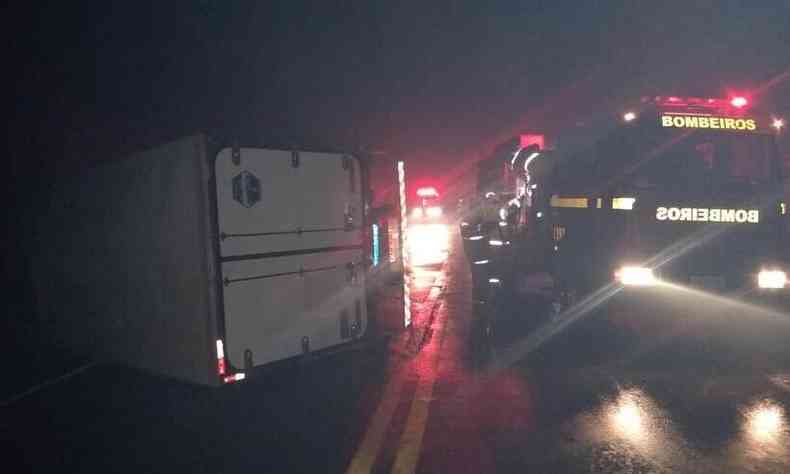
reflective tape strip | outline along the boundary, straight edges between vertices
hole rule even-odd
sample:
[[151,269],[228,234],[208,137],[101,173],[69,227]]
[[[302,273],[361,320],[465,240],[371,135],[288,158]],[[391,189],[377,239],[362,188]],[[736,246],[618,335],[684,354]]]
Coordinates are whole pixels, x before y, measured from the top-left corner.
[[405,163],[402,161],[398,161],[397,166],[399,193],[399,197],[401,220],[401,248],[404,280],[403,287],[404,321],[404,327],[408,327],[411,323],[410,300],[409,256],[408,253],[408,228],[406,202],[405,169]]
[[631,197],[615,197],[612,201],[612,209],[631,210],[633,209],[633,206],[637,198]]
[[588,208],[588,198],[576,198],[564,197],[552,196],[550,202],[551,207],[568,208]]

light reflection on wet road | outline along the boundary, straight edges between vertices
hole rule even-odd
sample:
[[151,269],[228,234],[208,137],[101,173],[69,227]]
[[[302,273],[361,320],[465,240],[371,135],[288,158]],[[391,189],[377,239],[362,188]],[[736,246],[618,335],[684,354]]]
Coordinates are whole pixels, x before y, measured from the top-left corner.
[[[790,429],[787,421],[790,391],[776,379],[789,372],[786,321],[776,321],[777,314],[757,311],[749,321],[748,307],[708,297],[703,308],[682,319],[661,319],[660,311],[581,318],[543,342],[539,349],[494,370],[478,361],[471,329],[476,316],[469,289],[468,267],[455,261],[463,257],[454,251],[444,270],[448,279],[442,303],[446,315],[433,330],[446,333],[442,339],[438,367],[420,374],[435,378],[416,472],[790,472]],[[529,310],[500,322],[493,358],[530,338],[530,330],[541,324],[528,324]],[[694,292],[679,292],[672,302],[675,308],[693,308]],[[401,472],[388,463],[379,463],[373,472]],[[402,448],[395,443],[387,449],[397,451]]]
[[[745,306],[708,297],[702,305],[693,291],[678,291],[671,304],[683,310],[681,318],[664,318],[652,305],[580,317],[558,331],[546,331],[540,344],[493,370],[488,363],[511,347],[520,347],[545,321],[536,317],[536,307],[516,301],[494,331],[493,347],[480,342],[480,306],[473,305],[469,267],[455,237],[446,264],[415,268],[412,281],[414,320],[425,326],[419,352],[379,345],[376,350],[343,352],[309,364],[291,363],[226,390],[207,391],[111,366],[97,368],[25,399],[3,413],[4,430],[15,453],[32,471],[117,472],[273,472],[568,473],[572,472],[659,473],[790,473],[790,320],[764,313],[751,314]],[[393,328],[401,323],[402,314],[394,314]],[[393,301],[400,298],[400,286],[394,286]]]
[[[764,399],[752,402],[729,401],[701,418],[707,426],[687,426],[688,420],[675,419],[684,413],[687,409],[663,408],[661,402],[639,388],[631,387],[616,390],[612,395],[601,398],[596,406],[577,415],[564,425],[565,441],[563,448],[567,459],[552,466],[586,472],[787,472],[790,438],[785,413],[785,405],[775,399]],[[718,433],[698,433],[713,430]]]

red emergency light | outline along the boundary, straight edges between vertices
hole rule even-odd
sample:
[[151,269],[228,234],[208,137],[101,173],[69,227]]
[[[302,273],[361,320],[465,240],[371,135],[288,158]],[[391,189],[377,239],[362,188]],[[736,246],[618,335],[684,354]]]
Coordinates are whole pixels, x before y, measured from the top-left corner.
[[422,187],[417,190],[417,196],[422,197],[434,197],[438,196],[438,192],[437,191],[434,187]]
[[742,108],[748,105],[748,101],[745,97],[741,96],[736,96],[731,99],[730,104],[734,107],[738,108]]
[[545,150],[545,136],[542,134],[522,134],[519,138],[519,144],[522,149],[534,144],[538,146],[540,150]]
[[652,98],[644,98],[642,103],[653,103],[659,107],[683,111],[706,112],[714,112],[726,114],[736,112],[740,113],[746,110],[750,106],[750,101],[748,97],[741,95],[736,95],[727,99],[711,98],[664,96],[660,96]]

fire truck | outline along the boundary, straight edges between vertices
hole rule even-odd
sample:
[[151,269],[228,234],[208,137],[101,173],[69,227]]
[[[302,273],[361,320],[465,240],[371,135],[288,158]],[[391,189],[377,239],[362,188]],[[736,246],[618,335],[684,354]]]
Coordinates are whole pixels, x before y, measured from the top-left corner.
[[439,194],[435,187],[429,186],[421,187],[416,190],[417,203],[411,210],[411,220],[430,222],[431,221],[440,221],[443,216],[443,209],[439,198]]
[[447,222],[441,203],[439,194],[434,186],[425,186],[417,189],[415,194],[417,199],[408,219],[409,225],[408,251],[411,265],[416,266],[427,266],[441,264],[446,258],[449,246],[449,234]]
[[[614,301],[626,295],[680,287],[738,298],[784,305],[790,291],[788,281],[787,199],[783,194],[782,161],[777,146],[777,136],[785,130],[783,120],[752,104],[749,97],[722,98],[650,97],[598,126],[600,134],[583,133],[596,138],[567,150],[560,145],[574,141],[558,139],[559,146],[551,152],[536,144],[516,150],[507,165],[516,176],[518,238],[514,238],[512,261],[520,268],[504,267],[499,271],[545,283],[543,288],[553,294],[555,308],[598,296],[598,301]],[[499,286],[503,279],[491,278]]]

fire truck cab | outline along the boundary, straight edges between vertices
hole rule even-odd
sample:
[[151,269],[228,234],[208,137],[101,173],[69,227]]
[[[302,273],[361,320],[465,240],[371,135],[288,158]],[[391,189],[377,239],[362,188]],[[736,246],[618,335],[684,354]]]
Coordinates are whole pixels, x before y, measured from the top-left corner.
[[682,288],[757,300],[786,300],[788,291],[787,214],[783,192],[782,165],[775,138],[782,130],[782,120],[751,107],[749,99],[741,97],[726,99],[656,97],[645,99],[591,145],[562,156],[542,186],[532,213],[546,215],[543,231],[538,237],[540,251],[551,256],[551,269],[559,288],[576,295]]

